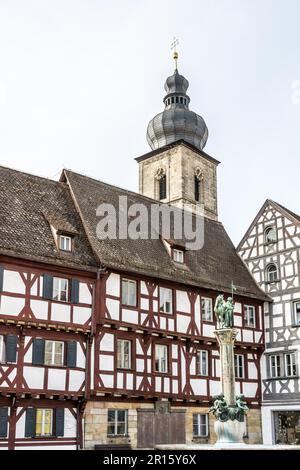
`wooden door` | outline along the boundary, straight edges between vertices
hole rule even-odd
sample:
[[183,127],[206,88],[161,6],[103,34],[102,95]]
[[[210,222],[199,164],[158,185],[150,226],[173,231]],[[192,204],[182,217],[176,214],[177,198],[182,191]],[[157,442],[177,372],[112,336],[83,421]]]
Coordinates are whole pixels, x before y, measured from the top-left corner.
[[146,410],[142,411],[138,410],[137,415],[137,448],[154,448],[154,414],[153,410],[148,411]]
[[153,448],[157,445],[164,444],[184,444],[186,432],[185,427],[185,411],[172,411],[168,413],[158,413],[153,410],[138,410],[137,417],[137,448]]

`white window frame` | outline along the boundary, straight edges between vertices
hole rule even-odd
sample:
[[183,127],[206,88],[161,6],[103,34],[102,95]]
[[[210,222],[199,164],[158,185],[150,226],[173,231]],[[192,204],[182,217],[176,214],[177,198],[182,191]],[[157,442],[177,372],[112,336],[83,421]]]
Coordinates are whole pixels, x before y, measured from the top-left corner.
[[[69,300],[69,280],[65,278],[54,277],[53,280],[53,300],[55,300],[63,302],[68,302]],[[66,289],[62,289],[62,283],[66,281]],[[66,299],[63,298],[63,293],[65,293]]]
[[202,376],[208,376],[209,362],[209,357],[208,350],[199,350],[197,351],[196,362],[196,374]]
[[[235,354],[234,356],[235,376],[237,379],[241,379],[245,378],[245,358],[243,354]],[[242,370],[242,374],[240,374],[241,368]],[[240,362],[240,358],[241,360],[241,365]]]
[[201,300],[201,312],[202,320],[212,322],[213,320],[213,308],[212,299],[208,297],[202,297]]
[[[120,338],[118,339],[117,340],[117,368],[126,369],[131,369],[131,365],[132,345],[130,340]],[[128,354],[125,353],[125,344],[128,344]]]
[[183,264],[184,262],[184,254],[183,250],[181,250],[173,248],[173,259],[175,262]]
[[[122,293],[122,305],[130,306],[135,307],[137,306],[137,281],[131,279],[123,278],[121,279]],[[130,289],[133,285],[134,287],[134,292],[135,302],[131,304],[131,294]],[[127,284],[127,295],[125,295],[124,285]]]
[[5,337],[4,335],[0,335],[0,363],[5,363],[6,359],[6,352]]
[[[290,352],[284,354],[284,362],[285,376],[288,377],[296,377],[297,375],[297,367],[296,352]],[[290,368],[291,369],[291,373],[288,373],[288,369]],[[290,363],[288,363],[288,357],[290,357]],[[293,368],[295,371],[295,373],[293,373]]]
[[[244,320],[245,326],[253,328],[255,328],[256,324],[256,310],[255,306],[251,305],[244,305]],[[253,313],[253,322],[251,322],[251,318],[252,316],[250,312],[252,311]]]
[[[265,244],[269,244],[276,243],[277,241],[277,232],[275,227],[273,226],[269,226],[265,228],[264,233],[264,240]],[[276,234],[275,235],[274,239],[269,239],[269,233],[273,232],[272,231]]]
[[[128,433],[128,410],[126,409],[108,409],[107,420],[107,435],[110,436],[126,436]],[[112,425],[112,422],[108,421],[108,416],[109,412],[114,412],[114,422],[113,420],[114,426],[114,432],[112,433],[108,433],[108,428],[111,423]],[[124,431],[126,431],[122,434],[118,434],[117,429],[118,431],[118,423],[125,423],[125,427]],[[118,418],[118,412],[125,412],[125,421],[120,421]]]
[[[294,323],[295,325],[300,326],[300,300],[297,300],[293,302],[293,307]],[[297,303],[299,306],[299,311],[298,313],[296,309]]]
[[159,344],[155,344],[155,372],[162,373],[168,373],[168,347],[167,345]]
[[[49,365],[58,367],[64,365],[64,342],[62,341],[45,340],[45,365]],[[55,362],[55,358],[58,353],[56,351],[56,344],[60,344],[62,345],[61,356],[61,360],[60,364],[56,364]],[[50,363],[47,363],[46,360],[46,354],[48,354],[47,347],[48,344],[51,344],[51,359]]]
[[[208,437],[209,425],[208,427],[209,422],[209,418],[207,413],[193,413],[193,437]],[[197,427],[197,435],[194,431],[195,423]],[[201,422],[204,416],[204,418],[205,423]],[[203,429],[204,427],[204,432],[202,431]],[[196,416],[196,421],[195,419]],[[197,421],[196,423],[194,422]]]
[[[270,263],[267,267],[266,269],[266,273],[267,281],[268,282],[270,283],[279,281],[280,277],[278,266],[274,263]],[[276,269],[276,271],[272,271],[272,273],[269,272],[271,266],[272,267],[274,266]],[[270,275],[271,274],[272,276],[273,277],[276,272],[276,278],[272,278],[271,280]]]
[[59,237],[59,249],[63,251],[66,251],[71,252],[72,250],[72,237],[67,235],[60,234]]
[[[271,378],[275,378],[282,377],[282,358],[281,354],[270,354],[269,358],[270,376]],[[272,358],[274,358],[274,364],[274,366],[272,362],[273,360]]]
[[[37,437],[45,437],[52,436],[53,434],[53,409],[51,408],[39,408],[35,411],[37,411],[37,415],[39,410],[40,411],[42,412],[41,431],[41,434],[36,434]],[[50,411],[51,413],[50,432],[50,434],[45,434],[45,421],[46,411]],[[36,422],[36,428],[37,426],[37,420]],[[36,429],[35,430],[36,432]]]
[[161,286],[159,288],[159,310],[161,313],[172,314],[173,312],[173,290],[170,288],[168,288]]

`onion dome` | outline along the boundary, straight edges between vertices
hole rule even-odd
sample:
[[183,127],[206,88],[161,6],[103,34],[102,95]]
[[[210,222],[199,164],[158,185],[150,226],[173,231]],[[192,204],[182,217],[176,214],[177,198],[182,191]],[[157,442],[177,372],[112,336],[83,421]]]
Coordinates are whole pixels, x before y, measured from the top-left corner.
[[179,74],[176,66],[174,74],[166,79],[165,85],[166,95],[163,100],[165,105],[164,111],[155,116],[148,124],[147,133],[147,140],[152,150],[160,148],[164,146],[182,139],[200,150],[204,149],[208,136],[208,130],[202,117],[189,109],[190,97],[186,94],[189,84],[188,80],[183,76]]

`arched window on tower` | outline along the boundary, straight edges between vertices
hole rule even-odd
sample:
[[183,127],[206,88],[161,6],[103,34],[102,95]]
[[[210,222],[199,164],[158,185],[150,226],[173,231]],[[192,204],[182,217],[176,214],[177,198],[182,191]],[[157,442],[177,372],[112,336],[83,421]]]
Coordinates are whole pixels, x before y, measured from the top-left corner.
[[279,280],[279,271],[277,266],[273,263],[272,263],[268,265],[266,269],[266,281],[269,282],[275,282]]
[[195,170],[194,179],[194,197],[195,201],[200,203],[203,202],[202,185],[203,187],[203,177],[202,172],[200,168],[196,168]]
[[159,199],[162,200],[166,198],[166,175],[164,174],[159,180]]
[[155,188],[156,186],[155,193],[155,197],[160,200],[166,199],[167,195],[167,180],[165,170],[164,168],[158,168],[155,174]]

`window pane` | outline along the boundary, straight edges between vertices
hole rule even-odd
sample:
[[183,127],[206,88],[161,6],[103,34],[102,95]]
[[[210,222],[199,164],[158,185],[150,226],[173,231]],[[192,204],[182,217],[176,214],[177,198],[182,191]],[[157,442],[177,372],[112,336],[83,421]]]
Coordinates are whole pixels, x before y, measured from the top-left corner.
[[118,421],[122,421],[121,422],[125,421],[125,419],[126,411],[124,410],[118,410],[117,413],[117,417]]
[[126,433],[125,428],[125,423],[118,423],[117,426],[117,434],[120,435],[124,435]]
[[122,303],[126,305],[127,304],[128,294],[128,285],[127,281],[123,280],[122,283]]
[[111,422],[115,420],[115,410],[108,410],[108,421]]
[[108,435],[114,435],[115,433],[115,424],[113,423],[109,423],[108,425],[108,429],[107,431]]

